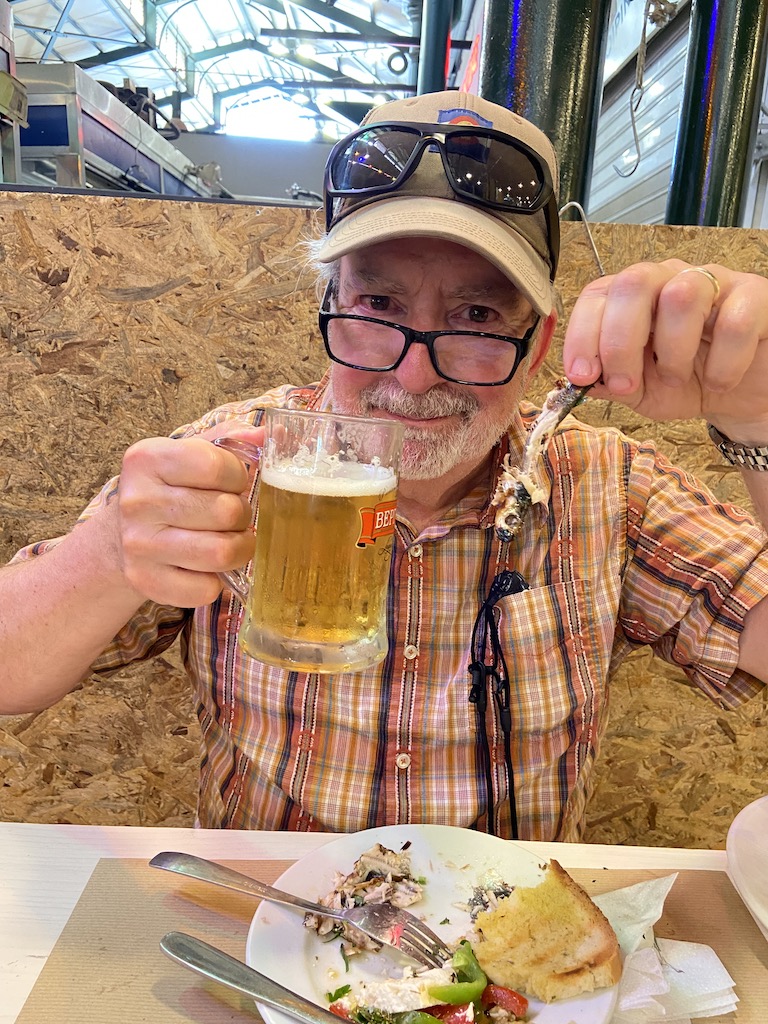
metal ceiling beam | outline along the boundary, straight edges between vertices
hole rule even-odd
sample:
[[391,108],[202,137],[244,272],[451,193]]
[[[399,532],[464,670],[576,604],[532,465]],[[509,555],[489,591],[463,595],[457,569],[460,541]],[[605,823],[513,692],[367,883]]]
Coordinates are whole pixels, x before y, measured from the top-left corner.
[[[55,29],[30,27],[24,30],[45,50],[49,45],[50,40],[45,37],[53,33],[60,35]],[[69,22],[80,34],[84,39],[89,39],[92,37],[83,30],[81,26],[75,19],[70,17]],[[49,5],[57,14],[61,14],[61,9],[52,1]],[[64,63],[68,62],[61,54],[55,53],[56,58]],[[67,8],[72,4],[67,3]],[[12,6],[15,0],[11,0]]]
[[[105,0],[109,9],[125,27],[127,32],[131,33],[131,26],[126,22],[123,11],[113,8],[109,0]],[[86,30],[76,17],[70,14],[68,21],[71,26],[77,31],[86,34]],[[67,58],[60,57],[60,59],[67,63]]]
[[157,38],[157,9],[155,5],[147,0],[145,0],[144,6],[145,18],[144,32],[146,41],[155,47]]
[[[285,7],[281,0],[252,0],[245,0],[245,5],[253,8],[264,7],[281,14],[285,14]],[[147,0],[148,6],[151,1],[153,6],[160,7],[167,5],[168,3],[175,2],[175,0]]]
[[252,16],[253,8],[251,7],[242,0],[236,0],[236,5],[241,17],[244,33],[255,32],[259,29]]
[[[401,92],[412,96],[416,91],[415,85],[408,85],[401,83],[378,83],[361,85],[353,80],[346,79],[335,82],[300,80],[279,80],[267,78],[259,80],[255,80],[249,84],[213,94],[213,121],[209,127],[215,129],[222,127],[221,114],[222,102],[227,99],[260,88],[273,88],[280,93],[311,88],[318,90],[350,89],[358,92],[374,94],[378,92]],[[157,100],[158,106],[163,106],[176,101],[175,96]],[[358,104],[361,110],[358,122],[369,109],[369,105]],[[333,101],[339,107],[344,105],[343,101]]]
[[[16,21],[15,28],[26,31],[43,46],[43,41],[37,35],[50,36],[40,60],[41,64],[50,54],[57,38],[78,38],[89,41],[95,45],[104,44],[111,45],[114,49],[101,51],[91,57],[69,62],[74,63],[85,70],[135,56],[154,49],[156,17],[154,5],[150,3],[146,4],[144,32],[146,38],[143,42],[136,39],[133,19],[128,23],[125,16],[127,12],[108,4],[110,10],[122,24],[132,41],[95,36],[82,30],[75,32],[61,31],[60,27],[66,19],[74,0],[67,0],[65,7],[59,13],[59,19],[56,28],[32,26]],[[68,18],[70,26],[80,29],[79,24],[73,18]]]
[[[297,40],[308,40],[350,42],[359,42],[418,48],[421,41],[419,36],[401,36],[394,33],[384,36],[369,37],[353,31],[327,31],[286,27],[258,29],[258,37]],[[128,40],[118,40],[113,37],[104,37],[96,36],[91,33],[77,32],[57,31],[58,38],[87,40],[95,43],[111,45],[118,43],[124,44],[125,48],[137,42],[134,38],[130,44]],[[54,29],[14,21],[14,28],[33,34],[38,33],[44,36],[52,33]],[[472,44],[468,39],[451,39],[450,43],[451,49],[468,50]]]
[[[185,67],[181,70],[172,67],[167,60],[157,48],[157,12],[155,3],[145,0],[145,23],[144,27],[145,41],[108,51],[104,51],[90,57],[69,63],[75,63],[86,71],[92,68],[119,62],[149,52],[156,52],[165,66],[172,85],[174,81],[183,81],[188,95],[193,96],[191,89],[195,71],[202,73],[202,69],[191,68],[191,60],[188,50],[182,48],[186,56]],[[131,27],[123,19],[123,23],[129,32]],[[123,13],[114,8],[115,15]]]
[[215,47],[202,51],[196,51],[190,54],[191,59],[196,63],[202,63],[208,60],[243,50],[254,50],[268,56],[272,56],[269,52],[267,47],[253,39],[244,39]]
[[[114,46],[114,44],[129,45],[128,40],[119,40],[112,37],[102,37],[94,35],[90,33],[58,31],[57,36],[61,39],[78,39],[95,43],[106,44]],[[28,25],[14,20],[14,29],[22,30],[30,34],[39,33],[43,35],[51,34],[54,29]],[[130,42],[135,43],[135,37]]]
[[153,50],[154,48],[150,43],[144,42],[110,51],[104,51],[90,57],[72,62],[76,64],[84,70],[104,65],[113,63],[145,53]]
[[371,21],[366,21],[351,14],[338,9],[324,0],[285,0],[292,6],[324,17],[333,22],[354,30],[362,34],[365,33],[371,36],[379,37],[392,35],[389,31]]
[[416,86],[397,82],[380,82],[369,84],[362,84],[352,79],[342,78],[334,81],[312,80],[278,80],[270,79],[255,80],[249,84],[218,92],[216,96],[221,99],[243,94],[257,88],[272,87],[279,91],[303,90],[307,89],[324,90],[352,90],[358,92],[375,94],[381,92],[399,92],[411,95],[416,93]]
[[[267,47],[255,40],[248,39],[203,51],[193,53],[189,56],[195,63],[200,64],[207,60],[240,50],[249,49],[261,54],[271,60],[275,59]],[[313,73],[336,79],[338,75],[338,70],[313,60],[295,55],[287,55],[279,58],[283,62],[302,68]]]
[[[292,28],[268,28],[259,30],[259,37],[317,40],[327,40],[351,42],[356,41],[389,44],[395,46],[406,46],[410,48],[418,47],[421,42],[421,36],[401,36],[395,33],[389,33],[385,35],[368,36],[357,32],[345,31],[328,31]],[[463,50],[470,49],[472,44],[470,40],[460,39],[450,39],[450,48]]]
[[42,54],[40,58],[40,63],[45,62],[53,50],[60,31],[66,23],[69,17],[69,13],[75,1],[76,0],[66,0],[64,7],[59,12],[59,16],[56,25],[52,30]]
[[262,7],[286,17],[287,13],[285,7],[285,3],[280,0],[245,0],[248,6],[256,10]]
[[[335,8],[331,0],[235,0],[237,8],[254,32],[272,37],[336,40],[340,43],[355,43],[415,48],[420,41],[415,37],[401,36],[376,24]],[[168,78],[181,78],[185,86],[175,94],[178,103],[183,95],[193,96],[193,83],[210,68],[200,67],[200,63],[245,49],[251,49],[273,63],[264,69],[276,77],[256,78],[242,85],[215,95],[224,98],[244,94],[267,85],[286,92],[298,89],[348,91],[369,94],[381,91],[410,94],[415,93],[415,87],[404,83],[360,82],[317,60],[291,55],[279,59],[278,66],[293,67],[295,76],[299,69],[307,74],[307,78],[295,77],[287,82],[273,70],[275,58],[266,45],[254,39],[244,39],[238,42],[188,55],[184,73],[168,66]],[[80,37],[95,46],[106,47],[102,52],[72,62],[86,70],[117,63],[153,51],[166,63],[157,50],[158,9],[175,0],[145,0],[145,41],[137,41],[137,23],[118,5],[105,0],[108,7],[125,28],[124,39],[98,38],[84,30],[79,32]],[[55,49],[57,40],[76,36],[81,27],[70,14],[75,0],[51,0],[48,6],[58,17],[55,27],[43,29],[17,24],[17,28],[29,33],[41,47],[44,57],[59,56]],[[313,29],[287,28],[261,28],[251,23],[253,11],[272,12],[286,16],[286,6],[318,16],[345,30],[324,32]],[[274,26],[277,19],[266,12],[265,16]],[[458,47],[469,45],[459,40]]]
[[372,36],[354,31],[328,31],[288,27],[282,28],[259,29],[259,37],[304,39],[309,40],[329,40],[353,42],[358,41],[389,43],[394,45],[413,46],[419,44],[419,37],[404,37],[394,33],[389,33],[385,36],[379,35]]
[[[190,68],[191,60],[187,51],[186,65],[183,72],[171,67],[157,48],[157,12],[155,3],[145,0],[145,23],[144,27],[145,41],[125,46],[109,51],[104,51],[90,57],[73,62],[86,71],[92,68],[119,62],[149,52],[157,52],[162,61],[166,63],[169,79],[183,80],[190,96],[191,84],[194,79],[194,69]],[[114,8],[112,12],[117,15],[123,13]],[[123,20],[126,29],[130,32],[130,26]]]

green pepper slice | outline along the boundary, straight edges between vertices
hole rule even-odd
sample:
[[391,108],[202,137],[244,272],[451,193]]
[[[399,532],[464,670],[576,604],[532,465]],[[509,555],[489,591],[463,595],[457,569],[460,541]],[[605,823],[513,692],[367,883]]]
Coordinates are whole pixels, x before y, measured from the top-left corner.
[[459,945],[451,960],[451,966],[457,977],[458,981],[445,985],[437,985],[428,989],[429,995],[437,1002],[459,1005],[476,1001],[480,999],[487,984],[487,979],[480,966],[468,942],[464,939]]

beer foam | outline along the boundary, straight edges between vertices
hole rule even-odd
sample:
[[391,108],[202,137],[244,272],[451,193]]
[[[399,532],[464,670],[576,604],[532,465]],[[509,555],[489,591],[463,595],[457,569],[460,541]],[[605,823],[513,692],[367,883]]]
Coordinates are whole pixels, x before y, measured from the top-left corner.
[[263,467],[260,473],[261,482],[279,489],[306,494],[330,496],[362,496],[383,494],[396,488],[397,480],[395,473],[389,468],[367,463],[341,462],[335,464],[333,475],[309,474],[305,468],[296,466],[292,461],[288,460],[276,464]]

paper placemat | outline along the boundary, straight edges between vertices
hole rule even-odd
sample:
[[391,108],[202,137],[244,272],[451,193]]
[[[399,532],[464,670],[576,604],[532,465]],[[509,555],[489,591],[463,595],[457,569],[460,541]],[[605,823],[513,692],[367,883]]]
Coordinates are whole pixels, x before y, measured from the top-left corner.
[[[164,933],[175,930],[191,933],[243,960],[246,936],[257,900],[148,866],[145,860],[103,859],[98,863],[17,1020],[17,1024],[248,1024],[260,1019],[252,1001],[203,979],[169,960],[158,947]],[[666,901],[665,913],[655,930],[659,936],[706,943],[714,948],[734,979],[740,1000],[736,1014],[706,1018],[708,1024],[765,1024],[768,1001],[768,945],[724,872],[682,870]],[[663,870],[596,870],[573,870],[569,873],[592,895],[671,873]],[[233,867],[271,883],[292,863],[287,861],[226,861]]]

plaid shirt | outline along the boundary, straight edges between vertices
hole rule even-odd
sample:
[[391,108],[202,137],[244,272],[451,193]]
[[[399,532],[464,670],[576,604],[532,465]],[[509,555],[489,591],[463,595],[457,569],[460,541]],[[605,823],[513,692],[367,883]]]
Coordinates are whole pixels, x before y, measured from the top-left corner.
[[[532,840],[578,840],[606,712],[608,679],[627,654],[644,644],[677,666],[722,707],[739,705],[763,685],[737,669],[738,641],[744,614],[768,592],[768,549],[764,533],[739,509],[719,504],[701,484],[670,464],[650,445],[634,443],[613,429],[597,430],[569,417],[560,427],[545,457],[541,479],[546,501],[532,507],[521,532],[510,545],[497,540],[488,487],[475,489],[440,520],[416,536],[403,518],[397,522],[388,606],[389,655],[381,665],[363,672],[331,676],[283,671],[260,664],[243,653],[235,641],[243,610],[228,591],[211,605],[187,611],[146,603],[93,666],[101,672],[162,652],[180,633],[184,660],[196,691],[202,743],[198,821],[204,827],[352,831],[384,824],[422,822],[487,828],[486,781],[479,767],[475,707],[468,702],[470,641],[476,614],[496,573],[508,567],[522,573],[531,589],[501,599],[499,629],[511,681],[512,753],[520,836]],[[281,387],[260,398],[222,407],[173,436],[189,436],[233,416],[255,422],[269,405],[322,408],[329,403],[323,384],[306,388]],[[491,698],[486,718],[494,796],[494,825],[499,835],[510,836],[503,739]],[[533,409],[526,405],[494,453],[494,479],[506,451],[519,458]],[[82,515],[88,517],[115,496],[118,482],[112,480]],[[25,548],[16,559],[42,554],[55,540]]]

